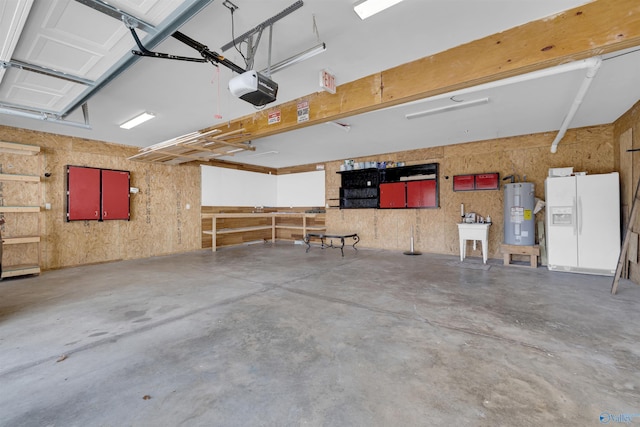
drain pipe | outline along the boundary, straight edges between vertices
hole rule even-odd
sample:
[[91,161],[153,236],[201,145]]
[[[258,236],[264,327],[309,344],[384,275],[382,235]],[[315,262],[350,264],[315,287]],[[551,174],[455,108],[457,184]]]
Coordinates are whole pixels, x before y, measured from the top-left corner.
[[599,57],[587,59],[591,63],[587,70],[586,75],[577,93],[572,105],[563,122],[551,146],[550,153],[556,153],[558,145],[564,136],[570,124],[581,104],[602,63],[602,59]]

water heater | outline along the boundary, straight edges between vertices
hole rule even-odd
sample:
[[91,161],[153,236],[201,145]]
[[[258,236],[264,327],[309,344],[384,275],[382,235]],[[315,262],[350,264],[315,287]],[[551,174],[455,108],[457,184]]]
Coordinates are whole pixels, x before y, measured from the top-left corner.
[[530,246],[535,245],[535,216],[533,212],[535,203],[534,187],[534,183],[521,182],[523,183],[512,183],[504,185],[504,244]]

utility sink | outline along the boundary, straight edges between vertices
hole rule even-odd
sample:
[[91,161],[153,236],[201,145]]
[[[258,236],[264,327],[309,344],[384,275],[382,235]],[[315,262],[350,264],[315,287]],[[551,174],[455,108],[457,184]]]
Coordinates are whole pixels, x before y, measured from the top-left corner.
[[476,249],[476,241],[482,241],[482,249],[483,263],[486,264],[488,251],[488,234],[491,223],[458,223],[460,250],[460,258],[462,262],[466,254],[466,240],[472,240],[474,249]]

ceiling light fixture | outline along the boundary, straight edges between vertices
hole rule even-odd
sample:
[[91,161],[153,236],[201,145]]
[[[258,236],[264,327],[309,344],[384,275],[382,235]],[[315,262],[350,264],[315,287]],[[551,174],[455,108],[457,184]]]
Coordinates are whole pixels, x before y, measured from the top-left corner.
[[272,74],[286,68],[290,66],[308,59],[325,51],[326,49],[326,43],[321,43],[313,47],[269,67],[259,72],[266,75]]
[[475,106],[488,103],[490,98],[486,97],[470,101],[462,102],[458,102],[455,104],[439,107],[428,110],[407,114],[405,116],[406,119],[412,119],[445,112],[452,111]]
[[366,0],[354,6],[354,10],[362,20],[366,19],[396,4],[403,0]]
[[131,129],[155,117],[155,114],[153,114],[148,112],[144,112],[140,114],[120,125],[120,128],[127,129]]
[[260,152],[256,153],[248,157],[256,157],[268,155],[274,155],[279,154],[279,152],[274,150],[270,150],[272,151]]

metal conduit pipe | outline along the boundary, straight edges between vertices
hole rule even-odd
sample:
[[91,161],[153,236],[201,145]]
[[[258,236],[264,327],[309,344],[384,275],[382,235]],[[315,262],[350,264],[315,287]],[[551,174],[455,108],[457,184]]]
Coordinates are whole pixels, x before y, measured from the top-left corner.
[[588,91],[602,63],[602,59],[599,57],[589,59],[590,63],[583,81],[578,91],[571,107],[564,119],[556,137],[552,143],[550,150],[551,153],[556,153],[558,145],[564,136],[572,120],[583,101],[584,97]]
[[549,68],[543,69],[490,82],[467,88],[449,92],[389,107],[385,109],[391,109],[409,106],[442,99],[448,99],[457,96],[461,96],[495,88],[539,79],[579,70],[593,67],[599,59],[594,57],[582,60],[574,61]]

